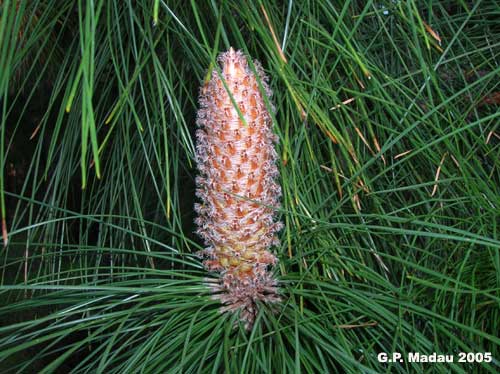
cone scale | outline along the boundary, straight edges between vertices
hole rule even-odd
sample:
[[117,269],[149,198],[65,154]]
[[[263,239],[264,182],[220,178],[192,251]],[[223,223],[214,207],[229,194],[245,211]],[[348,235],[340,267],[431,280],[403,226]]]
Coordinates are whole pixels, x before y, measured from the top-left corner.
[[[242,52],[231,49],[227,52],[221,53],[218,58],[223,77],[214,69],[211,79],[202,87],[199,102],[196,158],[199,174],[196,180],[196,193],[201,202],[194,207],[198,215],[196,222],[199,234],[207,246],[201,253],[207,270],[219,274],[217,283],[210,284],[214,295],[223,305],[221,312],[230,311],[239,312],[240,319],[248,329],[253,325],[257,313],[258,302],[274,303],[279,301],[276,281],[271,272],[278,259],[270,251],[270,247],[280,244],[275,234],[282,228],[282,222],[276,222],[275,214],[280,205],[281,189],[276,180],[279,174],[276,164],[277,154],[273,146],[277,139],[271,130],[272,123],[263,96],[271,97],[271,92],[267,84],[267,80],[258,62],[254,62],[258,78],[254,74]],[[263,90],[259,91],[259,82]],[[238,106],[240,114],[234,105]]]

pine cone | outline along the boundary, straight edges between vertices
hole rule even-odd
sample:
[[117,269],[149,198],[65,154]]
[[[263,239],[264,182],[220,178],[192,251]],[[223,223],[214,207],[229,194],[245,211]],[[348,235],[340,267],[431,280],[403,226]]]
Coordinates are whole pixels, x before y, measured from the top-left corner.
[[[265,95],[270,99],[271,93],[259,62],[254,62],[259,79],[255,77],[242,52],[231,49],[227,52],[220,54],[218,60],[221,65],[222,76],[216,71],[212,71],[212,78],[201,90],[197,124],[197,163],[200,175],[196,179],[198,196],[202,203],[196,205],[198,232],[208,247],[201,253],[205,258],[204,265],[209,271],[220,272],[220,283],[212,286],[215,296],[225,305],[220,311],[239,311],[241,319],[248,329],[252,326],[257,312],[257,301],[268,302],[279,302],[276,281],[270,272],[277,259],[269,250],[270,246],[280,244],[275,234],[284,226],[275,220],[276,211],[280,205],[281,189],[276,180],[279,174],[276,164],[277,154],[274,147],[277,137],[272,133],[271,120],[258,81],[262,85]],[[233,100],[238,106],[240,114],[233,104]]]

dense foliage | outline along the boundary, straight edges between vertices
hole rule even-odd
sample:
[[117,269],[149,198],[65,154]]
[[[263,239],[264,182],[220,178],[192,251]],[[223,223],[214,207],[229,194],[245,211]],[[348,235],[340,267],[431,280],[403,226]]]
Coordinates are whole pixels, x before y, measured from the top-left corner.
[[[382,373],[494,373],[500,371],[500,135],[498,106],[500,101],[500,7],[497,1],[282,1],[36,0],[0,0],[0,195],[4,244],[0,250],[0,368],[2,373],[176,373],[235,372]],[[273,130],[279,138],[278,149],[283,199],[279,214],[286,227],[280,232],[277,273],[283,300],[279,307],[262,308],[251,331],[246,331],[233,314],[219,314],[219,302],[211,298],[201,260],[193,254],[203,246],[194,232],[194,139],[198,91],[218,53],[232,46],[261,61],[274,94]],[[429,353],[492,352],[492,363],[379,363],[378,352]]]

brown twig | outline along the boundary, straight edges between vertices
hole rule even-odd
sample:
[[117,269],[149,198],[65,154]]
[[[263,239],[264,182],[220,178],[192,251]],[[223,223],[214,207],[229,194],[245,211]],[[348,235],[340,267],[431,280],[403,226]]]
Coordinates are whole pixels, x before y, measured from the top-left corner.
[[32,133],[29,139],[30,140],[32,140],[36,135],[39,131],[41,126],[41,123],[39,123]]
[[261,9],[263,13],[272,36],[274,42],[278,50],[280,57],[281,58],[283,62],[287,63],[287,60],[282,50],[275,33],[267,13],[263,5],[261,3]]
[[[374,135],[373,137],[373,140],[375,147],[377,151],[377,152],[381,152],[381,149],[381,148],[377,139]],[[384,164],[385,165],[386,165],[386,161],[384,155],[381,153],[381,158]]]
[[408,151],[403,152],[395,156],[394,157],[395,160],[399,158],[404,156],[405,155],[410,154],[408,153],[412,152],[412,150],[408,150]]
[[363,143],[364,143],[372,154],[373,155],[375,155],[374,151],[372,149],[366,139],[362,133],[359,129],[358,127],[354,127],[355,130],[358,135],[361,139]]
[[487,138],[485,143],[488,144],[490,142],[491,138],[494,133],[494,131],[490,131],[488,134]]
[[357,99],[353,97],[354,98],[350,98],[341,102],[341,103],[334,106],[329,109],[331,110],[335,110],[339,108],[343,105],[349,104],[350,103]]
[[431,28],[426,22],[422,21],[424,25],[425,28],[430,35],[441,45],[442,40],[441,39],[438,33]]
[[435,179],[434,178],[435,183],[431,194],[430,196],[432,197],[436,193],[438,185],[437,181],[438,181],[441,169],[444,162],[446,155],[447,157],[447,152],[445,152],[441,159],[440,163],[436,172]]
[[5,248],[8,244],[8,232],[7,228],[6,219],[4,218],[2,218],[2,234],[4,245]]

